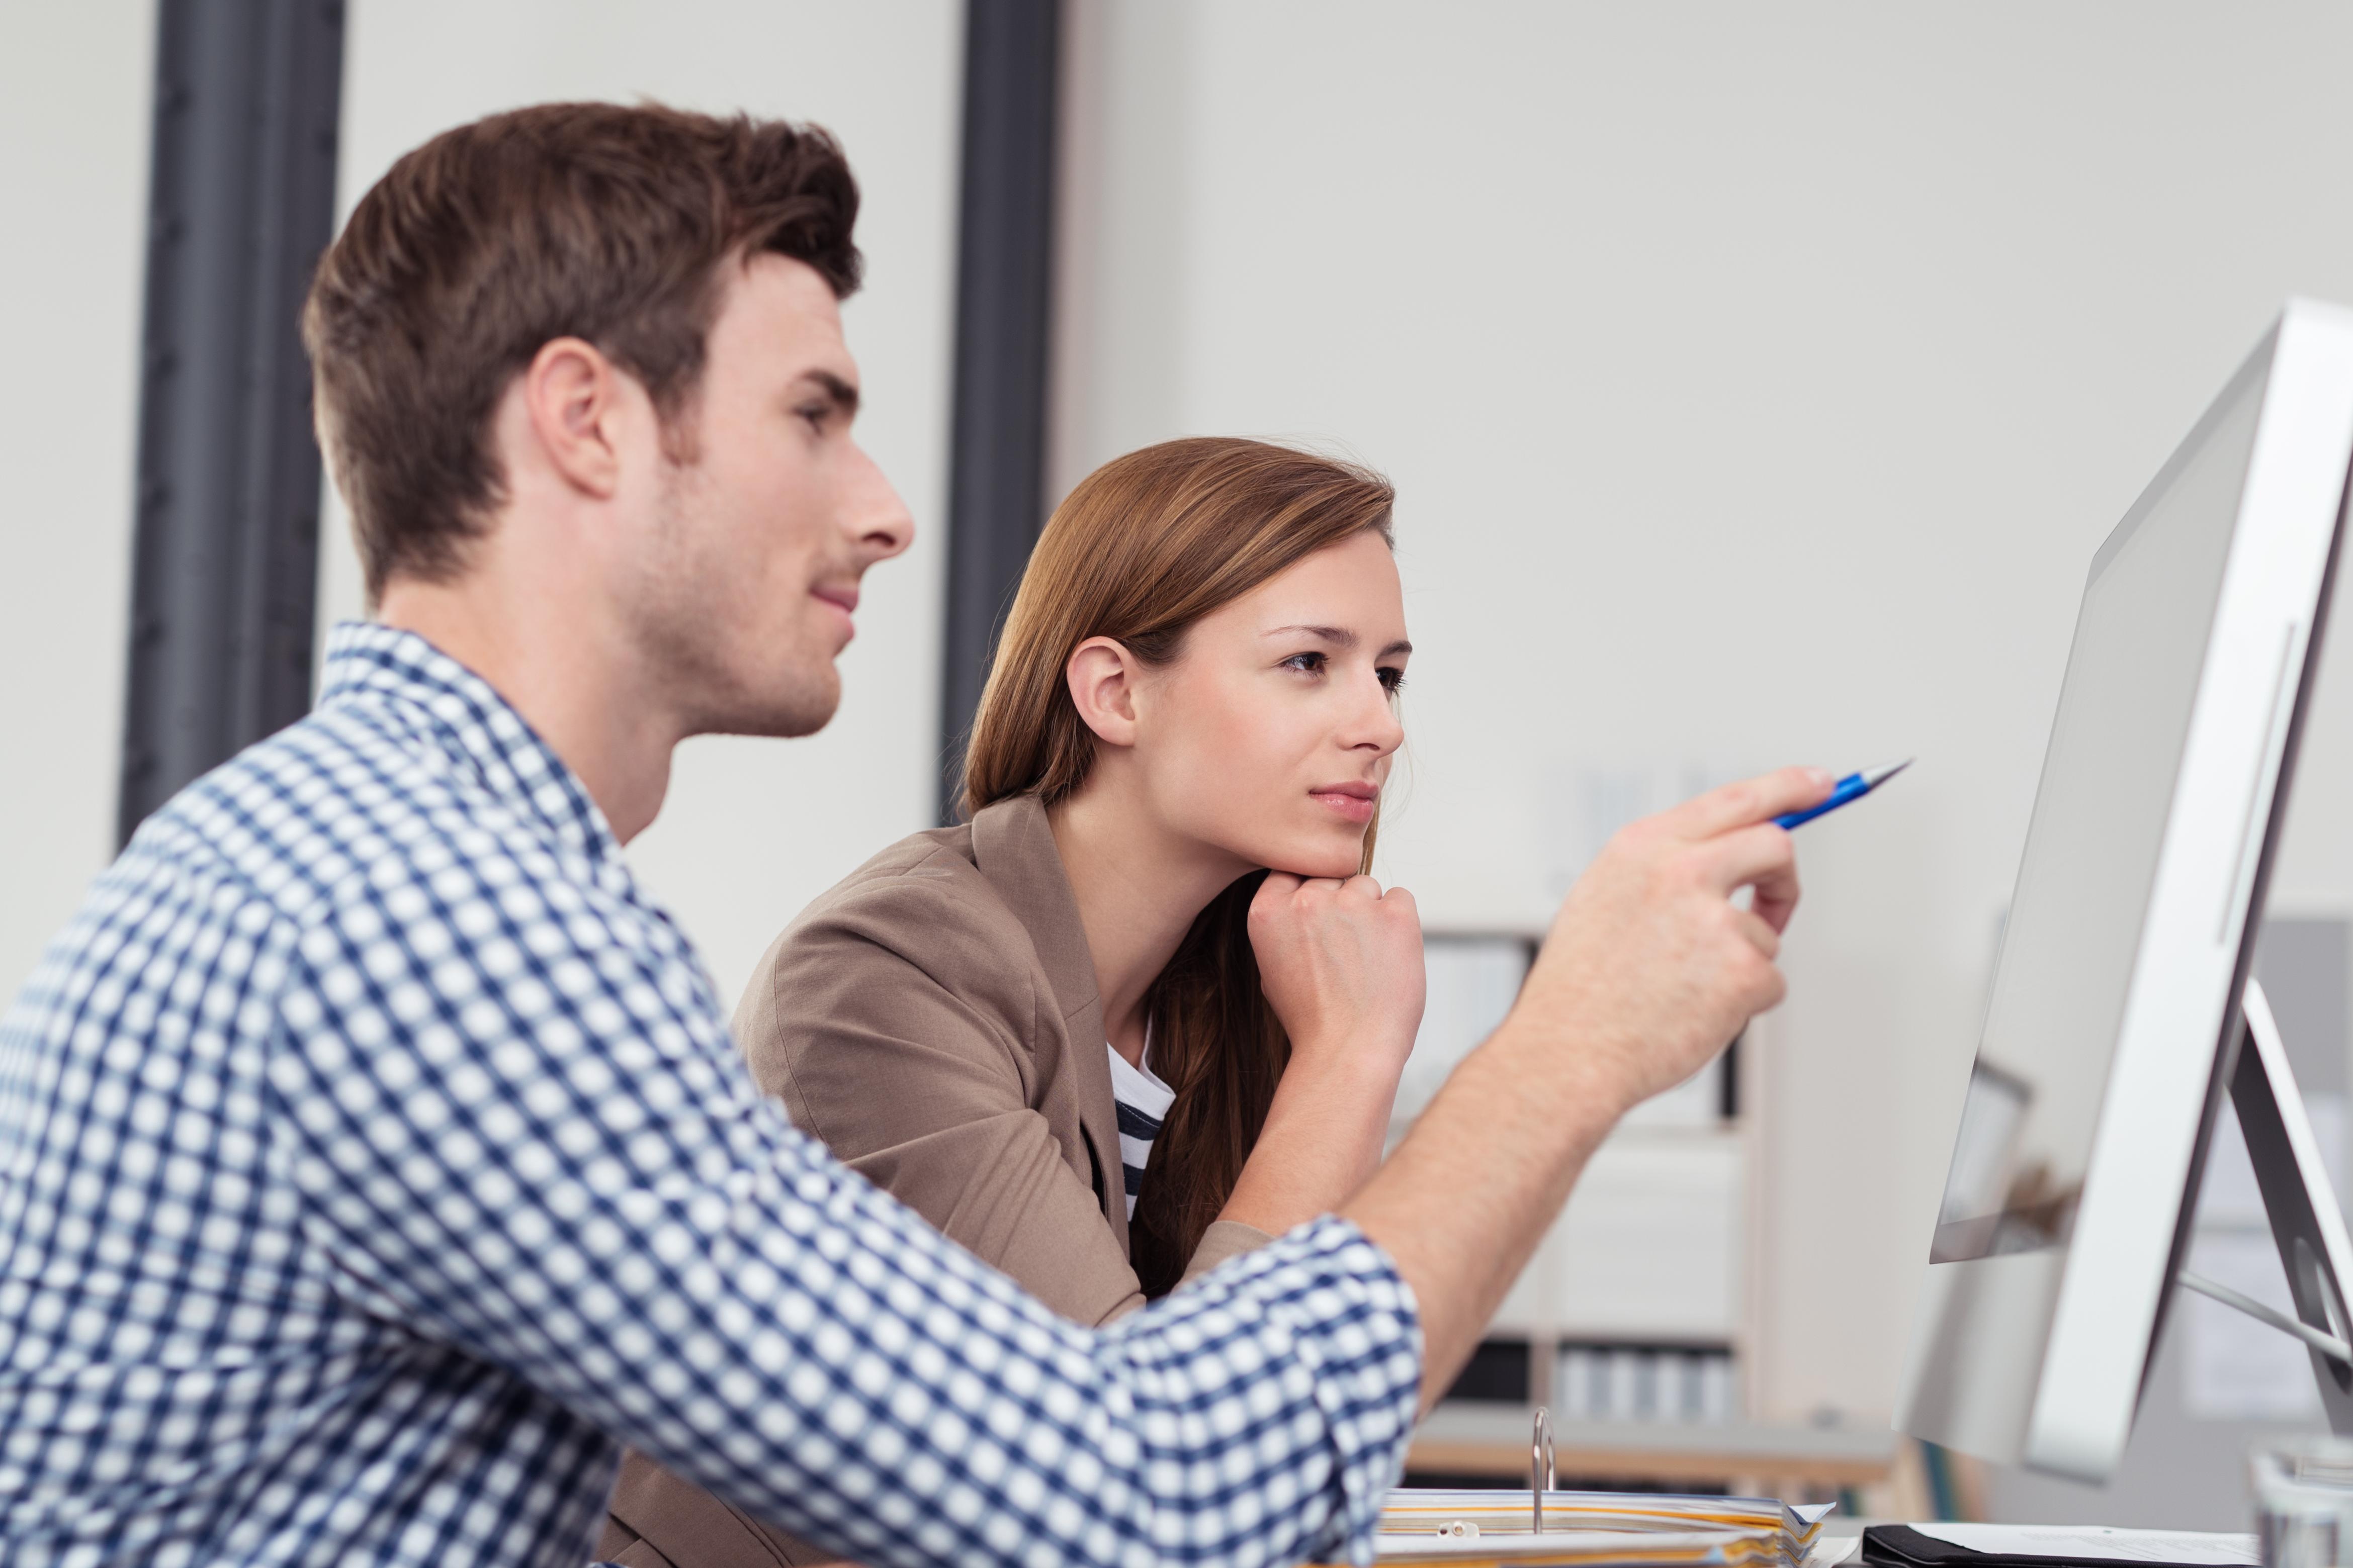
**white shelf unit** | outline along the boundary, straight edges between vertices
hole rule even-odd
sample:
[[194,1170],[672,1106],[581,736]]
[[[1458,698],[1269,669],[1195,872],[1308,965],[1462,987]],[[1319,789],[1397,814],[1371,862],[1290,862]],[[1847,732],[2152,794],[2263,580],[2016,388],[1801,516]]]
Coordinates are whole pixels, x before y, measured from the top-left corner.
[[[1753,1119],[1736,1052],[1630,1115],[1595,1156],[1493,1321],[1489,1338],[1528,1344],[1529,1397],[1588,1420],[1618,1419],[1714,1424],[1738,1421],[1747,1408],[1755,1218]],[[1524,977],[1535,943],[1516,934],[1450,932],[1426,938],[1430,992],[1421,1033],[1401,1084],[1392,1141],[1401,1136],[1455,1065],[1504,1018]]]

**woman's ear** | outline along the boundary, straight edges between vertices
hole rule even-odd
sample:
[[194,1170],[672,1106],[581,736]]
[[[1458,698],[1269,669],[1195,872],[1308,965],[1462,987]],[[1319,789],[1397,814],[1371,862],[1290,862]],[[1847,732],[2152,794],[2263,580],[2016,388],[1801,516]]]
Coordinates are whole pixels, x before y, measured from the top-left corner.
[[1065,666],[1065,679],[1079,716],[1098,739],[1108,744],[1124,747],[1134,745],[1137,727],[1136,688],[1142,667],[1129,651],[1114,639],[1099,637],[1087,639],[1072,651]]

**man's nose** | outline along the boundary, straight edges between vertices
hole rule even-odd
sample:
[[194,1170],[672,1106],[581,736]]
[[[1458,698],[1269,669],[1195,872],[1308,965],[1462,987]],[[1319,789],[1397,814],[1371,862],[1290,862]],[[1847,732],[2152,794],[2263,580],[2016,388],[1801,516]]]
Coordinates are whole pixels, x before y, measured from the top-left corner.
[[858,473],[852,481],[844,520],[855,541],[862,563],[870,565],[905,552],[914,540],[915,525],[911,513],[894,487],[877,464],[860,448],[858,453]]

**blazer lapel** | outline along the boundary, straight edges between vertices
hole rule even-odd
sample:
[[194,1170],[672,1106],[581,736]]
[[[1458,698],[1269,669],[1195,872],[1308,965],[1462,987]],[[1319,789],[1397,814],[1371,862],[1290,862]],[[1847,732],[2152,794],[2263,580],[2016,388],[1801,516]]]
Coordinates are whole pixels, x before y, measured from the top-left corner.
[[1082,919],[1042,806],[1034,795],[1024,795],[993,804],[976,814],[971,823],[976,864],[1029,931],[1054,993],[1065,1027],[1069,1071],[1078,1092],[1082,1127],[1101,1174],[1103,1215],[1125,1252],[1129,1246],[1124,1174],[1103,1023],[1094,968]]

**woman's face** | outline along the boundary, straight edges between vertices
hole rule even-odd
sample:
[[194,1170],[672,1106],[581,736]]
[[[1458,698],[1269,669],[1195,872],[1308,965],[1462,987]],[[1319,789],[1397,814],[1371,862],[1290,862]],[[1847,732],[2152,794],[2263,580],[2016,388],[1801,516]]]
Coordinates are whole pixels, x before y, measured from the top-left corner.
[[1313,554],[1195,624],[1174,662],[1141,672],[1134,692],[1134,758],[1147,799],[1164,828],[1232,855],[1245,864],[1315,877],[1348,877],[1359,868],[1363,839],[1403,735],[1395,703],[1409,656],[1398,574],[1386,542],[1367,531]]

